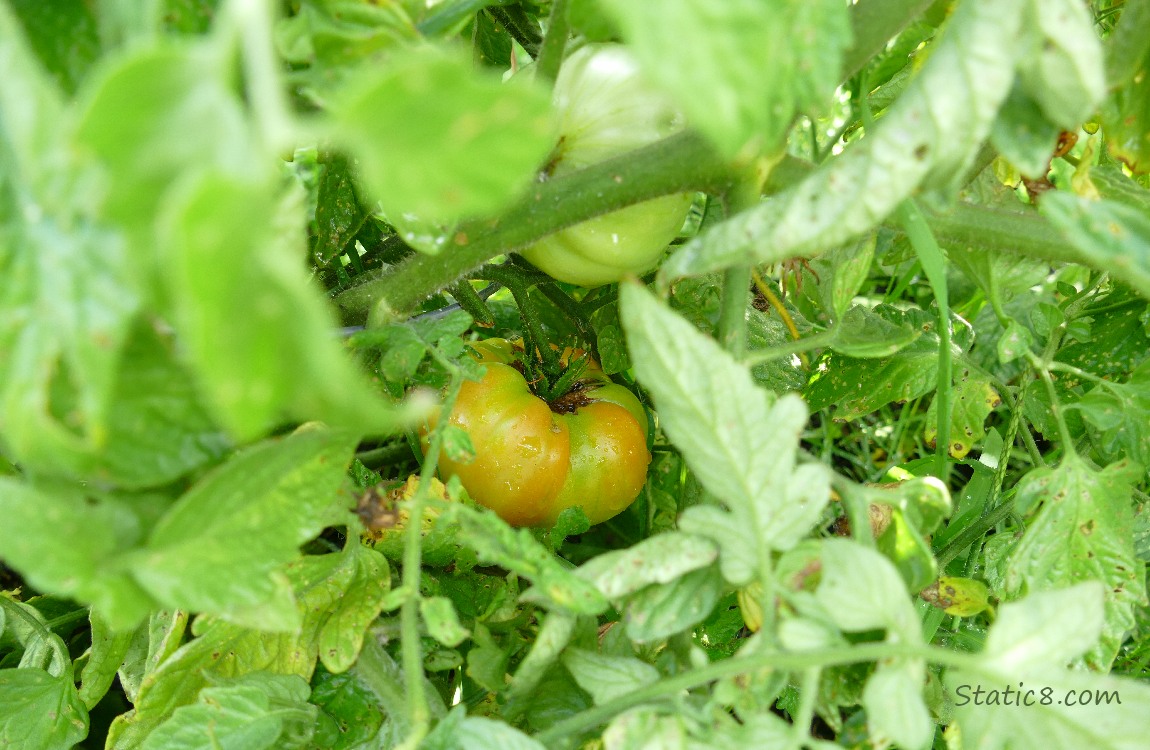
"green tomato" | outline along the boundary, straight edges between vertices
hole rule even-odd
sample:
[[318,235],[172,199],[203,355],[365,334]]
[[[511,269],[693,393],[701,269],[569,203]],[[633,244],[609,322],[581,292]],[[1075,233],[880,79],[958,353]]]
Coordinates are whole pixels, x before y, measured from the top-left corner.
[[[606,44],[584,46],[565,61],[555,85],[554,101],[559,114],[559,141],[550,162],[552,175],[566,174],[658,141],[681,129],[683,119],[662,93],[650,87],[642,78],[637,64],[623,46]],[[654,267],[682,226],[694,196],[690,194],[664,196],[589,220],[551,235],[522,251],[522,256],[556,279],[581,286],[595,286],[620,280],[627,274],[640,274]]]

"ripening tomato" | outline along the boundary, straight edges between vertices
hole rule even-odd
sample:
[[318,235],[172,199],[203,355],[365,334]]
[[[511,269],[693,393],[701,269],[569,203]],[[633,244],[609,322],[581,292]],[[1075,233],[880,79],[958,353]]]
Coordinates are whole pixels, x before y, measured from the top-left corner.
[[[647,85],[630,53],[621,45],[606,44],[585,46],[565,60],[555,84],[554,102],[559,114],[559,141],[550,161],[551,175],[567,174],[662,139],[682,128],[682,119],[664,95]],[[682,226],[692,201],[692,194],[678,194],[657,198],[616,211],[556,232],[521,252],[525,258],[556,279],[584,286],[595,286],[620,280],[629,273],[644,273],[655,266]]]
[[440,473],[445,477],[456,475],[470,496],[514,526],[544,526],[553,524],[562,510],[579,505],[593,524],[610,519],[631,505],[642,489],[651,457],[647,449],[647,418],[642,406],[632,392],[612,382],[592,359],[570,391],[549,403],[533,393],[521,371],[516,366],[515,345],[499,338],[472,344],[476,357],[487,366],[485,376],[478,382],[468,381],[463,385],[448,422],[468,432],[476,454],[470,463],[442,457]]

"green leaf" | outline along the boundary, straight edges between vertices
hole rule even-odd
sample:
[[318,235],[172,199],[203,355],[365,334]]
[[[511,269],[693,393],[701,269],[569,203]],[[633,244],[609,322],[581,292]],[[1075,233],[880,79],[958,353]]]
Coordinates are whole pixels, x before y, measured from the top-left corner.
[[986,648],[968,669],[949,671],[946,678],[965,746],[998,750],[1074,750],[1085,747],[1107,750],[1135,750],[1145,746],[1145,715],[1150,709],[1150,689],[1138,682],[1059,667],[1095,644],[1103,624],[1102,586],[1091,582],[1065,589],[1032,594],[1017,602],[1004,604],[988,636]]
[[446,221],[498,211],[524,189],[553,144],[547,94],[518,81],[505,85],[493,74],[474,70],[467,61],[442,49],[426,47],[409,49],[387,62],[359,71],[337,107],[337,135],[359,158],[360,174],[372,195],[380,200],[389,216],[398,221],[409,215],[423,221]]
[[358,657],[369,627],[378,617],[390,588],[391,576],[387,561],[380,553],[350,542],[338,560],[332,559],[330,563],[339,565],[330,571],[330,586],[339,588],[342,592],[327,610],[327,621],[322,627],[319,638],[319,655],[324,666],[332,672],[339,673],[348,670]]
[[718,551],[712,542],[702,537],[672,531],[652,536],[624,549],[610,551],[596,556],[578,568],[578,576],[593,582],[602,594],[609,599],[616,600],[655,583],[670,583],[686,573],[710,565],[718,557]]
[[315,218],[317,234],[312,254],[318,265],[325,266],[342,253],[368,218],[368,213],[361,204],[357,195],[346,159],[342,157],[333,157],[324,167],[319,185]]
[[1024,590],[1034,592],[1061,588],[1085,581],[1101,581],[1105,586],[1105,620],[1101,640],[1086,656],[1087,663],[1096,668],[1109,668],[1128,630],[1135,625],[1135,609],[1146,603],[1144,563],[1135,556],[1131,537],[1132,515],[1130,482],[1137,476],[1128,464],[1114,464],[1099,472],[1092,470],[1071,454],[1058,468],[1035,470],[1026,475],[1018,485],[1016,503],[1023,508],[1042,504],[1008,562],[1006,584],[1014,596]]
[[90,612],[90,618],[92,643],[87,661],[81,673],[81,685],[77,696],[90,711],[106,694],[117,676],[117,672],[127,656],[133,637],[133,632],[128,630],[116,632],[111,630],[107,621],[96,612]]
[[1051,157],[1058,140],[1060,128],[1049,120],[1035,101],[1017,84],[1004,103],[1001,111],[993,126],[991,133],[991,142],[999,154],[1003,157],[1023,175],[1031,179],[1044,178],[1049,169]]
[[300,212],[299,194],[290,192],[277,205],[267,184],[236,179],[215,172],[187,185],[167,217],[165,238],[174,253],[168,271],[175,298],[178,332],[219,420],[240,440],[254,438],[286,418],[316,419],[368,433],[387,434],[397,426],[396,410],[382,401],[355,370],[333,335],[331,315],[311,288],[299,261],[303,252],[302,224],[295,225]]
[[747,584],[757,572],[764,549],[788,549],[806,535],[817,521],[829,497],[829,479],[822,465],[794,466],[798,437],[808,418],[805,406],[795,395],[777,399],[754,384],[748,371],[726,352],[638,285],[626,284],[621,287],[621,314],[637,376],[654,398],[663,427],[706,489],[728,507],[694,506],[684,513],[680,526],[684,531],[711,539],[721,549],[720,560],[725,578],[737,585]]
[[1127,283],[1145,297],[1150,297],[1150,219],[1145,212],[1120,203],[1106,200],[1093,201],[1060,191],[1045,195],[1040,206],[1041,211],[1083,255],[1091,265],[1110,272],[1115,277]]
[[186,612],[161,610],[151,614],[146,622],[136,629],[118,674],[120,684],[130,702],[136,703],[144,677],[153,671],[182,645],[189,621],[189,616]]
[[0,746],[32,750],[55,750],[72,747],[87,736],[89,727],[87,712],[69,676],[53,676],[40,669],[0,669]]
[[[829,540],[822,543],[822,577],[815,595],[826,614],[846,632],[859,632],[881,628],[887,631],[886,640],[890,642],[922,643],[920,618],[910,601],[906,587],[892,563],[874,551],[848,540]],[[906,658],[881,662],[868,682],[862,698],[868,717],[878,734],[908,748],[926,748],[933,734],[933,724],[921,693],[926,672],[923,660]]]
[[63,91],[73,93],[100,52],[100,43],[96,20],[93,15],[91,6],[83,0],[57,0],[51,3],[44,3],[39,0],[9,0],[13,13],[19,17],[29,44],[35,52],[40,62],[56,80]]
[[474,550],[482,561],[502,566],[533,582],[535,586],[523,594],[524,600],[538,603],[550,609],[582,614],[599,614],[607,608],[607,602],[594,585],[569,570],[525,529],[513,529],[494,514],[459,504],[451,504],[443,515],[459,522],[459,541]]
[[834,418],[844,420],[854,419],[877,410],[888,403],[910,401],[932,391],[936,385],[939,340],[932,317],[919,310],[901,310],[885,305],[871,311],[903,331],[906,338],[910,338],[909,330],[922,331],[908,345],[891,355],[877,359],[859,359],[831,353],[820,362],[817,375],[812,379],[804,394],[811,409],[817,411],[835,405]]
[[846,242],[875,226],[922,184],[951,188],[987,137],[999,106],[1010,91],[1023,9],[1029,0],[972,1],[957,3],[940,40],[932,46],[928,60],[888,112],[865,137],[829,161],[797,185],[705,232],[675,252],[662,266],[659,278],[668,280],[736,265],[776,263],[796,256],[810,256]]
[[[1113,92],[1102,111],[1107,145],[1111,153],[1140,175],[1150,171],[1150,139],[1146,136],[1150,129],[1150,49],[1146,49],[1136,67],[1134,73]],[[1144,40],[1144,27],[1139,27],[1134,36]]]
[[[348,750],[373,738],[384,721],[384,710],[374,693],[365,683],[357,669],[340,674],[334,674],[318,668],[313,681],[310,702],[317,706],[334,721],[336,735],[328,745],[320,744],[333,750]],[[394,713],[398,707],[389,705],[388,712]]]
[[73,598],[93,605],[115,629],[131,628],[155,606],[155,601],[123,568],[121,554],[142,542],[141,519],[124,503],[112,497],[102,498],[73,486],[39,486],[22,483],[10,478],[0,478],[0,517],[20,533],[0,533],[0,557],[22,573],[30,583],[41,590]]
[[1101,40],[1094,29],[1094,22],[1088,7],[1074,0],[1029,0],[1023,26],[1029,31],[1025,38],[1031,47],[1019,56],[1020,83],[1037,102],[1048,119],[1065,130],[1076,130],[1082,122],[1093,114],[1106,89]]
[[165,606],[236,616],[246,608],[268,602],[278,591],[272,572],[298,555],[298,546],[316,536],[326,525],[340,521],[345,500],[335,497],[356,443],[349,435],[313,428],[248,448],[206,476],[177,502],[154,528],[145,548],[135,553],[133,564],[134,579]]
[[[1002,400],[991,384],[990,380],[982,373],[964,367],[953,384],[952,394],[948,454],[954,458],[963,459],[969,452],[986,434],[985,423],[991,412],[1001,404]],[[928,445],[934,445],[938,432],[937,398],[931,404],[927,412],[924,438]]]
[[162,338],[151,326],[137,325],[125,345],[111,399],[107,428],[107,446],[102,453],[96,478],[130,488],[162,485],[222,457],[229,447],[229,442],[212,420],[200,399],[190,374],[176,359],[174,342],[169,338]]
[[718,566],[709,566],[683,574],[670,582],[651,585],[629,597],[624,608],[622,620],[628,637],[638,643],[650,643],[669,638],[703,621],[713,610],[727,589]]
[[882,306],[878,312],[861,305],[855,305],[846,310],[839,323],[833,330],[833,340],[830,346],[837,353],[857,359],[878,359],[890,357],[916,341],[923,333],[923,328],[911,325],[909,321],[889,314],[889,309]]
[[318,709],[306,702],[310,691],[306,681],[297,676],[264,674],[247,676],[202,689],[197,704],[177,708],[171,717],[153,731],[141,745],[142,750],[165,750],[176,747],[189,750],[213,750],[224,747],[241,747],[245,750],[294,750],[307,747],[313,731]]
[[462,626],[451,600],[447,598],[437,596],[420,599],[420,612],[429,634],[436,640],[449,647],[459,646],[471,633]]
[[1099,433],[1096,443],[1108,458],[1114,460],[1124,457],[1137,462],[1145,467],[1150,466],[1150,363],[1144,363],[1132,372],[1126,383],[1101,382],[1074,404],[1069,404],[1066,408],[1079,410],[1083,416]]
[[217,619],[201,617],[195,623],[195,637],[161,660],[143,678],[131,711],[116,718],[109,733],[108,747],[117,750],[135,750],[155,728],[165,721],[177,707],[193,703],[203,687],[221,680],[262,672],[281,675],[297,675],[307,681],[311,677],[324,640],[324,630],[329,627],[339,628],[340,617],[333,618],[356,578],[356,557],[341,553],[307,557],[287,566],[286,573],[296,604],[299,626],[296,631],[279,633],[252,629]]
[[600,5],[616,22],[649,77],[679,101],[689,120],[728,156],[736,154],[750,139],[761,138],[760,146],[774,147],[788,130],[796,114],[827,109],[839,80],[842,53],[852,38],[845,4],[833,0],[728,0],[718,5],[704,0],[666,0],[655,5],[621,0],[601,0]]
[[869,275],[875,252],[876,236],[871,234],[858,242],[833,249],[815,261],[811,265],[820,280],[818,288],[820,301],[823,309],[833,321],[840,321],[851,306],[852,302]]
[[660,675],[655,667],[636,658],[610,656],[583,649],[569,649],[563,656],[562,661],[580,687],[593,697],[595,704],[600,705],[658,681]]

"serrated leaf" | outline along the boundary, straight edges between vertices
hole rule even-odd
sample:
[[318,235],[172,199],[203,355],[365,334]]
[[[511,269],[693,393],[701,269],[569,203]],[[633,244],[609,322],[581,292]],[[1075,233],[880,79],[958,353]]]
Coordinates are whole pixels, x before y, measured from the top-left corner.
[[673,531],[655,535],[625,549],[610,551],[593,558],[578,568],[578,576],[593,582],[603,595],[609,599],[616,600],[654,583],[670,583],[684,574],[708,565],[718,557],[718,550],[710,540],[678,532]]
[[787,549],[799,541],[816,523],[829,497],[829,479],[823,466],[809,464],[794,468],[797,439],[808,417],[804,403],[793,395],[777,399],[755,385],[749,372],[719,346],[636,284],[626,284],[620,289],[622,317],[637,376],[654,397],[662,425],[707,490],[726,505],[727,511],[715,505],[690,507],[681,519],[682,530],[712,539],[721,549],[720,560],[725,578],[737,585],[747,584],[755,574],[764,549]]
[[568,649],[561,660],[580,687],[593,697],[595,704],[599,705],[653,683],[660,679],[659,671],[652,665],[635,658],[609,656],[586,649]]
[[827,108],[840,75],[842,52],[851,40],[846,6],[834,0],[727,0],[720,5],[702,0],[666,0],[656,5],[616,0],[601,0],[600,5],[616,22],[649,77],[680,102],[690,121],[727,155],[732,155],[755,137],[773,146],[789,128],[794,114]]
[[1086,656],[1087,663],[1098,668],[1108,668],[1129,629],[1135,625],[1134,608],[1146,603],[1144,563],[1135,556],[1129,530],[1132,523],[1130,484],[1135,477],[1129,465],[1115,464],[1100,472],[1092,470],[1073,455],[1066,457],[1058,468],[1034,470],[1022,478],[1017,490],[1017,502],[1023,507],[1041,506],[1007,563],[1006,586],[1015,595],[1024,590],[1035,592],[1061,588],[1085,581],[1102,581],[1105,585],[1105,620],[1101,640]]
[[1040,210],[1071,244],[1077,248],[1091,265],[1106,271],[1130,285],[1144,297],[1150,298],[1150,218],[1143,212],[1123,204],[1106,200],[1091,201],[1062,191],[1048,193],[1041,202]]
[[828,161],[801,183],[709,230],[676,251],[662,266],[659,277],[668,280],[736,265],[776,263],[796,256],[810,256],[855,238],[878,223],[923,183],[950,188],[985,140],[998,109],[1010,90],[1021,21],[1028,0],[967,0],[956,5],[942,37],[932,47],[929,58],[901,96],[864,139]]
[[375,393],[355,369],[333,335],[331,315],[311,287],[299,262],[303,252],[302,226],[295,225],[300,194],[291,192],[277,203],[268,184],[211,173],[185,186],[167,214],[165,238],[173,254],[168,270],[175,300],[178,333],[217,418],[240,440],[255,438],[288,416],[319,420],[373,434],[387,434],[397,426],[398,413]]
[[81,681],[78,696],[85,706],[90,710],[103,698],[116,678],[117,673],[127,654],[133,638],[133,632],[129,630],[115,632],[110,629],[106,620],[94,611],[89,614],[92,643],[88,658],[80,675]]
[[523,594],[524,600],[535,602],[548,608],[580,614],[599,614],[607,608],[607,601],[595,586],[560,564],[557,558],[535,539],[528,529],[513,529],[494,514],[458,504],[452,504],[444,514],[459,522],[459,541],[474,550],[482,561],[502,566],[532,581],[535,586]]
[[156,525],[144,549],[136,553],[132,568],[135,579],[159,601],[170,607],[229,615],[268,601],[277,593],[272,572],[298,555],[298,546],[316,536],[326,525],[338,521],[343,502],[335,497],[354,449],[355,439],[346,434],[316,429],[298,432],[284,439],[266,441],[243,451],[205,477],[183,496]]
[[1069,750],[1086,747],[1108,750],[1134,750],[1145,745],[1145,716],[1150,707],[1150,688],[1137,682],[1081,671],[1068,671],[1058,667],[1093,646],[1103,627],[1103,587],[1093,581],[1060,590],[1034,593],[1019,601],[1003,604],[996,622],[990,629],[985,650],[968,669],[949,671],[946,678],[965,746],[1002,750]]
[[[341,674],[334,674],[318,669],[313,681],[310,702],[319,707],[335,724],[335,738],[330,744],[331,750],[348,750],[365,742],[374,736],[384,721],[384,710],[373,691],[366,685],[357,668]],[[388,711],[393,712],[400,707],[389,706]]]
[[40,669],[0,669],[0,746],[32,750],[55,750],[72,747],[87,736],[89,727],[88,714],[69,677],[52,675]]
[[296,632],[277,633],[251,629],[217,619],[200,617],[195,624],[195,638],[182,645],[144,675],[132,710],[116,718],[109,733],[108,747],[117,750],[135,750],[155,728],[165,721],[177,707],[193,703],[202,688],[214,681],[262,672],[280,675],[297,675],[305,680],[310,679],[320,652],[323,632],[333,619],[355,578],[354,560],[343,553],[304,558],[288,566],[286,572],[296,603],[300,626]]
[[185,750],[212,750],[223,747],[241,747],[245,750],[300,750],[311,739],[318,709],[306,702],[310,692],[306,682],[297,675],[248,675],[203,689],[196,704],[179,707],[169,719],[155,729],[141,745],[142,750],[168,750],[173,747]]
[[360,174],[371,193],[380,200],[390,217],[427,221],[448,221],[468,216],[489,214],[501,208],[524,189],[553,144],[547,93],[518,81],[504,86],[494,74],[474,70],[467,61],[444,50],[428,47],[410,49],[383,64],[359,70],[337,108],[337,136],[351,147],[360,159]]

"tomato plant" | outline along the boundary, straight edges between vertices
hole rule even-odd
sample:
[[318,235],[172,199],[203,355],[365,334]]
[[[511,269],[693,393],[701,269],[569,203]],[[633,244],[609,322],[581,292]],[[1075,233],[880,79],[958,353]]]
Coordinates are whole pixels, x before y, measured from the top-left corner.
[[834,748],[1144,749],[1150,705],[1150,252],[1150,0],[52,0],[0,0],[0,748],[25,750],[227,748],[243,750]]
[[[555,84],[554,100],[558,115],[559,141],[545,168],[549,176],[562,176],[655,142],[681,129],[683,120],[666,96],[646,82],[632,54],[622,45],[586,45],[565,60]],[[682,226],[693,198],[690,193],[660,197],[615,211],[555,232],[522,251],[523,256],[557,280],[590,287],[621,280],[626,274],[638,274],[651,270]]]
[[552,526],[565,508],[580,507],[593,525],[616,516],[634,501],[645,483],[650,456],[647,449],[647,415],[636,397],[627,389],[610,381],[596,361],[574,352],[567,352],[568,366],[578,368],[580,373],[565,390],[546,401],[532,392],[517,360],[516,347],[504,340],[487,339],[471,347],[487,369],[481,381],[464,383],[447,422],[467,432],[475,451],[474,460],[441,459],[442,474],[458,476],[470,496],[514,526]]

